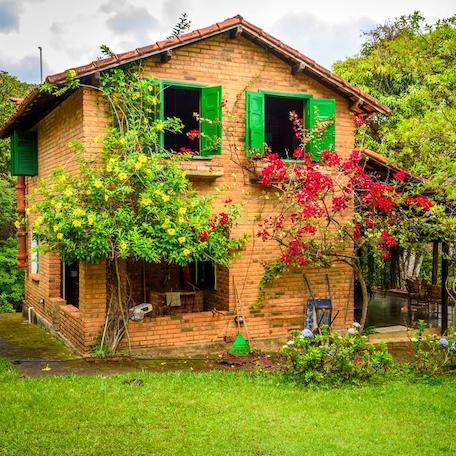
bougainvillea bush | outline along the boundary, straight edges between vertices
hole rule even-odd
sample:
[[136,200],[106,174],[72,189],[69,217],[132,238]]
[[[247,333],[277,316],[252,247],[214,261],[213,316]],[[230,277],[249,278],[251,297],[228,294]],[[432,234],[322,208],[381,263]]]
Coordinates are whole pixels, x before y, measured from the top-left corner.
[[[389,258],[391,249],[398,245],[414,245],[441,237],[454,237],[455,227],[452,219],[446,217],[445,208],[426,196],[421,195],[421,185],[404,171],[395,172],[388,181],[381,181],[366,172],[361,153],[356,150],[344,158],[336,152],[324,150],[318,159],[305,151],[310,133],[302,127],[303,122],[294,112],[290,116],[296,135],[302,144],[292,154],[293,161],[285,161],[273,152],[267,153],[263,159],[260,184],[273,191],[275,204],[269,215],[264,218],[259,225],[257,234],[263,241],[273,241],[280,247],[281,255],[267,266],[261,285],[260,299],[262,299],[266,285],[288,270],[299,269],[308,266],[329,268],[337,262],[346,263],[352,267],[361,285],[364,297],[363,314],[361,324],[365,323],[367,304],[367,292],[358,254],[362,246],[370,246],[376,260],[380,262]],[[365,122],[363,118],[355,117],[358,127],[364,128]]]
[[319,332],[314,334],[311,330],[307,329],[293,332],[293,336],[282,348],[281,352],[286,360],[285,373],[293,378],[306,384],[332,382],[330,383],[353,382],[367,380],[376,374],[385,372],[393,365],[393,361],[384,342],[377,347],[368,343],[368,337],[363,335],[360,324],[356,323],[343,334],[330,331],[326,325],[322,325]]
[[417,328],[416,333],[411,340],[414,352],[413,366],[418,372],[430,374],[443,373],[456,369],[456,332],[452,332],[446,337],[433,334],[425,334],[427,324],[422,320],[417,321]]

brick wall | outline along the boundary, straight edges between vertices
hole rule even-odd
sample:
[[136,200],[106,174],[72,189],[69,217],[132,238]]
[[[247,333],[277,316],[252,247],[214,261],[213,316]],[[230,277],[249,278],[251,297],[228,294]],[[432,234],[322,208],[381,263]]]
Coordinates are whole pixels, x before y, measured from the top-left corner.
[[[224,176],[212,181],[196,182],[195,187],[202,192],[213,192],[217,186],[225,186],[229,189],[217,198],[215,204],[222,208],[224,196],[228,195],[236,202],[242,202],[244,206],[240,222],[234,234],[249,233],[252,237],[241,257],[234,261],[230,270],[220,276],[218,281],[220,294],[214,296],[214,303],[222,296],[228,300],[229,310],[222,314],[206,312],[146,319],[141,322],[132,322],[130,326],[130,343],[133,348],[145,348],[153,346],[173,346],[219,342],[226,336],[233,336],[236,330],[233,320],[233,312],[235,308],[234,280],[238,288],[251,335],[258,339],[286,335],[290,329],[303,326],[305,301],[309,298],[300,273],[288,274],[267,289],[265,303],[255,312],[248,310],[256,300],[259,282],[263,274],[262,262],[274,259],[278,252],[275,244],[262,242],[253,236],[257,218],[272,210],[271,199],[266,200],[264,188],[250,182],[249,177],[240,165],[244,160],[245,90],[261,89],[288,92],[304,92],[319,98],[335,98],[337,111],[336,124],[336,148],[341,155],[347,156],[353,147],[354,129],[347,101],[320,83],[303,74],[292,75],[289,66],[276,57],[242,37],[233,40],[223,34],[174,51],[172,59],[163,65],[156,56],[145,60],[143,66],[146,75],[180,81],[193,81],[210,85],[222,85],[223,97],[227,102],[223,114],[223,133],[222,155],[213,157],[211,163],[223,167]],[[106,125],[105,109],[94,91],[80,90],[38,124],[40,151],[40,176],[54,163],[65,161],[64,143],[72,136],[81,137],[86,145],[86,152],[96,156],[101,145],[93,140],[102,135]],[[83,269],[80,276],[81,292],[81,305],[79,314],[72,321],[72,325],[63,322],[70,321],[69,311],[61,319],[61,327],[67,334],[84,333],[75,344],[84,352],[101,327],[106,302],[105,267],[100,264],[92,267],[91,271],[97,278],[93,281]],[[318,270],[306,270],[317,295],[326,296],[325,272],[329,273],[332,285],[335,311],[339,311],[335,326],[342,327],[351,324],[353,317],[353,276],[348,266],[338,265],[328,271]],[[39,288],[27,276],[27,300],[35,304],[39,293],[57,293],[56,269],[45,259],[42,272]]]

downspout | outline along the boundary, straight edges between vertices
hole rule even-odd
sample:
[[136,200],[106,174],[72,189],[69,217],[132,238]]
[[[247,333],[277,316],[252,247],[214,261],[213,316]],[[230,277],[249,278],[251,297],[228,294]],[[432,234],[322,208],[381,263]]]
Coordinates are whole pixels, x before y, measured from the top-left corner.
[[[19,269],[27,269],[27,252],[26,231],[25,226],[22,222],[17,232],[18,242],[18,249],[17,264]],[[18,176],[16,185],[17,203],[17,212],[20,219],[23,220],[25,217],[25,188],[26,190],[25,176]]]

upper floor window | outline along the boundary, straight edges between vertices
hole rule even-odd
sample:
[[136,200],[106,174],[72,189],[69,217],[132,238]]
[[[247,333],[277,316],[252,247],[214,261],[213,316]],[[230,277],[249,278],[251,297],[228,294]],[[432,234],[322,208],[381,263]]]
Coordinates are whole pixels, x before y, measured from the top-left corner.
[[221,153],[222,87],[218,86],[209,87],[194,83],[167,81],[160,81],[160,102],[161,106],[160,113],[162,119],[176,117],[180,119],[184,126],[182,132],[176,133],[169,131],[165,131],[162,138],[162,144],[165,149],[178,152],[189,151],[195,155],[208,156]]
[[290,117],[290,112],[295,112],[302,119],[306,129],[314,129],[321,121],[334,120],[325,130],[318,134],[313,133],[312,138],[306,147],[308,152],[312,153],[314,159],[318,160],[322,150],[335,150],[335,99],[315,99],[311,95],[300,93],[287,93],[260,91],[254,92],[246,91],[246,145],[247,153],[253,156],[260,156],[264,153],[265,145],[274,153],[278,153],[281,158],[292,158],[293,152],[299,145],[299,141],[294,131]]

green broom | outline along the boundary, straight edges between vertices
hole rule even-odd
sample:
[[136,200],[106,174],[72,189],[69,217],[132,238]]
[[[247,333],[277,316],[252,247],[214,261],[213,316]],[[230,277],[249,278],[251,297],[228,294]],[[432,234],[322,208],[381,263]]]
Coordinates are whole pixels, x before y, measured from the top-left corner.
[[[245,326],[246,325],[245,318],[241,314],[241,305],[239,296],[237,288],[233,276],[233,285],[235,293],[236,301],[236,319],[238,327],[238,333],[229,351],[229,354],[237,356],[245,356],[251,353],[251,349],[248,340],[241,335],[241,316],[243,320]],[[247,338],[248,338],[247,326],[246,326]]]

